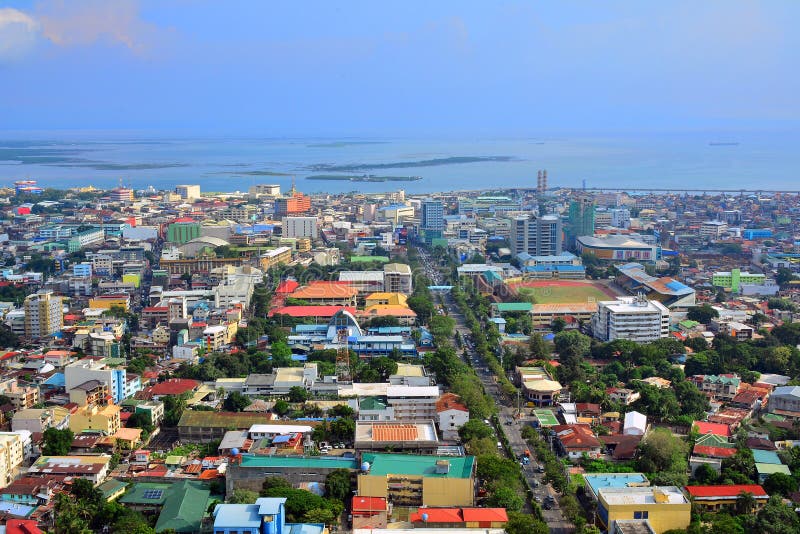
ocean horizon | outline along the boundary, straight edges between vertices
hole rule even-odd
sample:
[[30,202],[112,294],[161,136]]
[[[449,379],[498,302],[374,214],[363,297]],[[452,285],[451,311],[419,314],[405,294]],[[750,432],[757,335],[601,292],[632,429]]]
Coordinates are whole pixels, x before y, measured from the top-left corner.
[[[537,170],[547,169],[549,187],[593,188],[610,187],[634,191],[638,188],[695,189],[798,189],[797,171],[800,167],[800,135],[794,133],[734,131],[601,136],[563,135],[508,139],[308,138],[213,138],[171,137],[145,133],[136,135],[73,134],[62,132],[39,132],[35,135],[0,133],[0,184],[7,186],[20,179],[36,180],[41,187],[67,188],[90,185],[109,189],[122,183],[136,189],[170,190],[179,184],[199,184],[202,191],[228,192],[243,191],[258,183],[276,183],[286,191],[294,178],[298,190],[308,193],[384,192],[404,189],[409,195],[445,191],[536,187]],[[357,181],[336,179],[354,176]]]

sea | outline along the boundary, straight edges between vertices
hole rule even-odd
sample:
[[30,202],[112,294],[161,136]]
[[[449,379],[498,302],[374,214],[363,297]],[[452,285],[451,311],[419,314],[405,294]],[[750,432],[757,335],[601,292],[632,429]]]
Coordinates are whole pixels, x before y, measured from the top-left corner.
[[[256,184],[279,184],[286,191],[294,180],[298,190],[308,193],[384,192],[402,189],[411,194],[450,191],[535,188],[538,170],[547,170],[548,187],[590,188],[619,188],[635,193],[637,188],[759,190],[800,190],[800,132],[737,131],[733,132],[683,132],[612,135],[564,134],[525,138],[452,138],[448,139],[378,138],[287,138],[167,136],[158,133],[68,132],[0,133],[0,186],[10,186],[15,180],[36,180],[41,187],[68,188],[90,185],[108,189],[122,184],[137,189],[172,190],[177,184],[199,184],[204,192],[241,192]],[[315,180],[314,176],[348,177],[344,180]]]

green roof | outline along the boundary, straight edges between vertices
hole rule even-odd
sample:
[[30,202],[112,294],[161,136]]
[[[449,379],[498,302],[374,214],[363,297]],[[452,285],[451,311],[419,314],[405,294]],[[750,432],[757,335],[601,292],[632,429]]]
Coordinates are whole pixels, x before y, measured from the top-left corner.
[[502,313],[513,312],[528,312],[532,310],[532,304],[529,302],[511,302],[507,303],[499,303],[495,304],[497,310]]
[[384,410],[387,408],[387,404],[386,400],[379,397],[371,396],[362,398],[359,403],[359,410]]
[[195,484],[189,481],[184,481],[173,485],[165,502],[156,524],[156,533],[171,529],[177,532],[199,532],[202,521],[207,509],[210,492],[206,486]]
[[781,422],[787,420],[784,416],[776,414],[775,414],[768,413],[763,415],[763,419],[767,421]]
[[535,409],[534,413],[541,426],[555,426],[559,424],[557,419],[552,410],[548,409]]
[[757,473],[760,475],[764,474],[768,475],[776,473],[782,473],[787,475],[791,475],[791,472],[788,466],[781,464],[760,463],[756,463],[755,465]]
[[242,467],[251,467],[255,468],[262,467],[302,468],[317,469],[356,469],[358,464],[355,458],[321,457],[272,456],[260,456],[243,456],[241,463]]
[[[165,483],[135,483],[119,500],[120,503],[125,504],[155,505],[162,505],[166,499],[167,494],[173,484],[164,482]],[[162,490],[162,495],[157,499],[149,498],[145,499],[143,494],[148,490]]]
[[688,320],[679,321],[679,325],[683,326],[683,327],[691,329],[699,325],[700,323],[696,321],[686,319]]
[[[248,429],[255,424],[271,424],[265,413],[231,412],[222,412],[191,410],[185,410],[177,426],[185,427],[223,428],[228,430],[237,429]],[[314,426],[318,423],[312,422],[308,422],[309,426]],[[287,424],[283,422],[278,423]]]
[[728,441],[727,437],[714,434],[705,434],[698,436],[694,444],[696,445],[717,447],[728,448],[733,448],[736,446]]
[[120,490],[126,487],[127,483],[111,478],[106,481],[97,488],[103,493],[104,498],[108,499]]
[[359,256],[355,255],[350,257],[349,261],[352,263],[364,263],[375,262],[388,263],[390,260],[390,258],[386,256]]
[[[407,475],[440,478],[471,478],[476,457],[472,456],[459,457],[427,456],[404,454],[394,454],[364,453],[361,460],[370,464],[369,474],[374,476],[399,475]],[[436,473],[436,463],[441,460],[449,462],[449,473]]]
[[165,461],[165,465],[179,465],[183,462],[184,458],[183,456],[177,455],[171,455],[166,457]]

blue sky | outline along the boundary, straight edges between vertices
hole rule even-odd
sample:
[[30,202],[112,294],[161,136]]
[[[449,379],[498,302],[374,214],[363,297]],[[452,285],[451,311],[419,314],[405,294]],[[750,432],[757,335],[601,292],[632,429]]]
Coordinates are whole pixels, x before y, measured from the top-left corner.
[[601,132],[757,128],[795,129],[800,118],[800,33],[793,27],[800,18],[800,2],[694,1],[644,2],[574,2],[565,0],[534,2],[407,1],[127,0],[0,0],[0,130],[90,129],[152,130],[299,136],[358,135],[404,135],[519,136],[561,131]]

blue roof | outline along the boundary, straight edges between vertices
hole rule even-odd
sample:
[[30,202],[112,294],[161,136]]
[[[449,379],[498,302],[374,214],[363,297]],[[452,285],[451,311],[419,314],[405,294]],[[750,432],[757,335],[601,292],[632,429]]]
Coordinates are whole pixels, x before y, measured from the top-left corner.
[[26,518],[31,515],[36,508],[36,506],[30,506],[23,504],[11,502],[4,501],[0,501],[0,512],[5,512],[12,515],[19,517]]
[[280,443],[286,443],[290,441],[292,437],[293,436],[287,435],[278,435],[273,438],[272,442],[273,444]]
[[753,456],[755,463],[776,464],[780,464],[782,463],[776,451],[767,450],[753,449]]
[[43,383],[50,386],[61,387],[65,386],[65,377],[64,373],[55,373]]
[[641,473],[604,473],[600,474],[585,474],[584,479],[596,496],[602,488],[623,488],[635,486],[649,485],[648,479]]
[[214,513],[215,518],[214,523],[215,529],[240,529],[247,528],[259,530],[261,525],[261,516],[258,514],[259,506],[255,504],[220,504],[215,508]]

